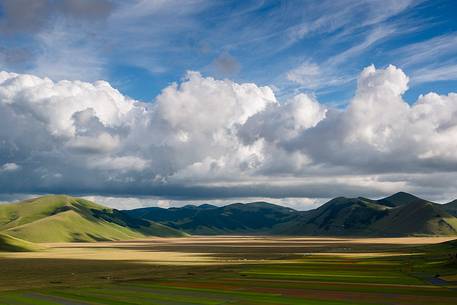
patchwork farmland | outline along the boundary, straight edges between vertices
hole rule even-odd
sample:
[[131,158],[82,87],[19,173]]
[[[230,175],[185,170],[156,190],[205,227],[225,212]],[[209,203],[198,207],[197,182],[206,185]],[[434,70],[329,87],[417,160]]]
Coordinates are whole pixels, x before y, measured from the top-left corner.
[[457,265],[455,259],[457,248],[454,242],[445,237],[409,238],[373,238],[369,239],[257,237],[219,237],[157,238],[118,242],[44,244],[46,251],[0,254],[0,304],[22,305],[27,304],[47,305],[128,304],[326,304],[455,304],[457,300]]

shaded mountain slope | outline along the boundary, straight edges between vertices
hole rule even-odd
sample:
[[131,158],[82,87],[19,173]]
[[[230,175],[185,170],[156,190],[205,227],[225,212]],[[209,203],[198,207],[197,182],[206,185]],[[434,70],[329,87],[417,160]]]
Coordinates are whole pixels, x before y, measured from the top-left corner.
[[423,201],[417,201],[399,206],[390,210],[387,216],[376,222],[372,227],[373,231],[380,235],[457,235],[457,218],[446,212],[439,204]]
[[61,195],[59,196],[46,196],[12,204],[0,205],[0,232],[14,237],[33,242],[57,242],[80,241],[117,240],[136,238],[152,235],[157,236],[179,236],[183,234],[174,229],[149,221],[135,218],[123,212],[111,209],[83,199]]
[[193,234],[211,235],[218,234],[265,234],[269,233],[272,227],[289,220],[297,216],[297,211],[284,207],[264,202],[254,202],[245,204],[237,203],[221,207],[217,207],[209,205],[198,206],[187,206],[180,208],[172,208],[168,209],[156,208],[147,208],[125,211],[130,215],[134,217],[141,217],[149,220],[156,221],[171,227]]
[[427,203],[431,201],[428,201],[413,195],[405,192],[399,192],[384,198],[377,201],[380,204],[391,207],[395,207],[407,204],[415,203],[420,202]]
[[360,197],[358,198],[351,198],[339,197],[331,200],[317,209],[302,213],[300,217],[276,228],[274,232],[278,234],[293,235],[371,235],[370,228],[371,225],[388,214],[388,207],[378,204],[376,201]]
[[442,208],[447,212],[455,217],[457,217],[457,200],[455,200],[453,201],[443,205]]
[[457,235],[457,218],[446,212],[442,205],[428,201],[407,193],[402,192],[379,200],[372,200],[364,198],[349,198],[341,197],[333,199],[317,209],[303,213],[301,217],[276,229],[276,233],[288,235],[319,235],[374,236],[399,236],[422,235]]

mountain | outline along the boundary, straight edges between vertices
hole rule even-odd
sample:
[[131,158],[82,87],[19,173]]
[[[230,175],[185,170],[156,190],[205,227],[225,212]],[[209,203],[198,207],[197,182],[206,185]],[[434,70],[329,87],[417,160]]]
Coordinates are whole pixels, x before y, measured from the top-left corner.
[[333,199],[317,209],[303,213],[301,217],[283,225],[276,229],[275,233],[290,235],[321,235],[386,236],[433,235],[457,235],[457,218],[447,212],[442,205],[428,201],[407,193],[401,192],[379,200],[374,200],[363,198],[349,198],[341,197]]
[[386,216],[389,212],[389,207],[380,204],[376,201],[361,197],[357,198],[351,198],[340,197],[333,199],[316,209],[302,213],[299,217],[276,228],[274,233],[289,235],[371,235],[370,226],[380,219]]
[[422,200],[421,201],[413,202],[399,206],[390,210],[386,216],[375,223],[370,227],[377,235],[457,235],[457,218],[448,213],[443,209],[442,205]]
[[398,236],[421,235],[457,235],[457,201],[444,205],[434,203],[404,192],[399,192],[388,197],[377,200],[362,197],[354,198],[338,197],[313,210],[305,211],[298,211],[264,202],[242,204],[238,203],[220,207],[210,205],[200,206],[185,206],[181,208],[164,209],[160,208],[145,208],[127,211],[129,215],[158,222],[177,229],[193,234],[209,235],[216,234],[264,234],[287,235],[366,236]]
[[64,195],[54,196],[45,196],[16,203],[0,205],[0,250],[31,251],[38,246],[32,243],[53,242],[98,241],[121,240],[154,236],[183,236],[188,233],[201,235],[234,234],[358,236],[399,236],[422,235],[457,235],[457,200],[446,204],[437,204],[403,192],[378,200],[361,197],[354,198],[337,197],[315,209],[307,211],[299,211],[265,202],[236,203],[221,207],[208,204],[199,206],[189,205],[179,208],[171,208],[167,209],[154,207],[122,211],[111,209],[84,199]]
[[443,205],[431,202],[407,193],[401,192],[379,200],[373,200],[365,198],[350,198],[340,197],[331,200],[317,209],[305,212],[299,217],[274,229],[273,233],[289,235],[321,235],[388,236],[433,235],[457,235],[457,218],[446,211]]
[[378,203],[391,207],[395,207],[407,204],[422,202],[426,203],[430,201],[428,201],[413,195],[405,192],[397,192],[397,193],[379,200],[378,199]]
[[162,222],[162,223],[170,221],[173,222],[173,220],[178,219],[182,220],[187,219],[194,217],[198,215],[200,211],[204,210],[204,211],[212,209],[217,207],[216,206],[208,205],[194,206],[196,205],[187,205],[180,208],[174,208],[172,207],[167,209],[163,208],[155,207],[141,208],[132,210],[128,210],[124,211],[129,215],[133,217],[151,220]]
[[124,212],[102,206],[84,199],[61,195],[59,196],[45,196],[16,203],[0,205],[0,233],[31,242],[60,242],[117,240],[137,238],[147,236],[183,236],[182,232],[154,222],[133,217]]
[[240,203],[231,204],[223,207],[218,207],[210,205],[194,206],[185,206],[181,208],[172,208],[166,209],[153,207],[124,211],[130,216],[152,220],[163,224],[186,232],[192,234],[206,235],[225,234],[268,234],[274,226],[288,221],[297,216],[298,212],[292,209],[264,202]]

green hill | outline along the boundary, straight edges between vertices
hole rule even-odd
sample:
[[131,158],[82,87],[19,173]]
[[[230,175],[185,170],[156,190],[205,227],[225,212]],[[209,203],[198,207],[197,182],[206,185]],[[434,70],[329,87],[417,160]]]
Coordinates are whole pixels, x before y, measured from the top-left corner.
[[41,249],[43,248],[33,243],[29,242],[4,234],[0,234],[0,251],[13,252],[28,252],[37,251]]
[[61,195],[59,196],[47,196],[10,204],[0,205],[0,232],[10,236],[33,242],[61,242],[86,241],[119,240],[137,238],[147,236],[182,236],[182,232],[157,223],[132,217],[123,212],[105,207],[84,199]]

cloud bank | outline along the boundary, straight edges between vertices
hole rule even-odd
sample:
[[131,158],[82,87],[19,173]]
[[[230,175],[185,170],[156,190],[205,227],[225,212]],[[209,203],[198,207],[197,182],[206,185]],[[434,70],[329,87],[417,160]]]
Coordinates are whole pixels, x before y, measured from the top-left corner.
[[409,79],[401,69],[391,65],[382,70],[369,65],[359,74],[356,93],[345,109],[334,109],[320,103],[311,95],[299,94],[285,101],[278,102],[272,89],[251,83],[238,83],[206,77],[197,72],[189,72],[182,80],[163,89],[152,104],[129,99],[106,82],[55,81],[31,75],[0,72],[0,182],[2,193],[56,193],[143,196],[199,200],[217,198],[270,197],[274,198],[293,197],[326,198],[338,195],[357,195],[378,196],[400,190],[410,191],[443,201],[457,195],[457,94],[440,95],[433,93],[421,95],[414,104],[407,104],[401,96],[407,91]]

